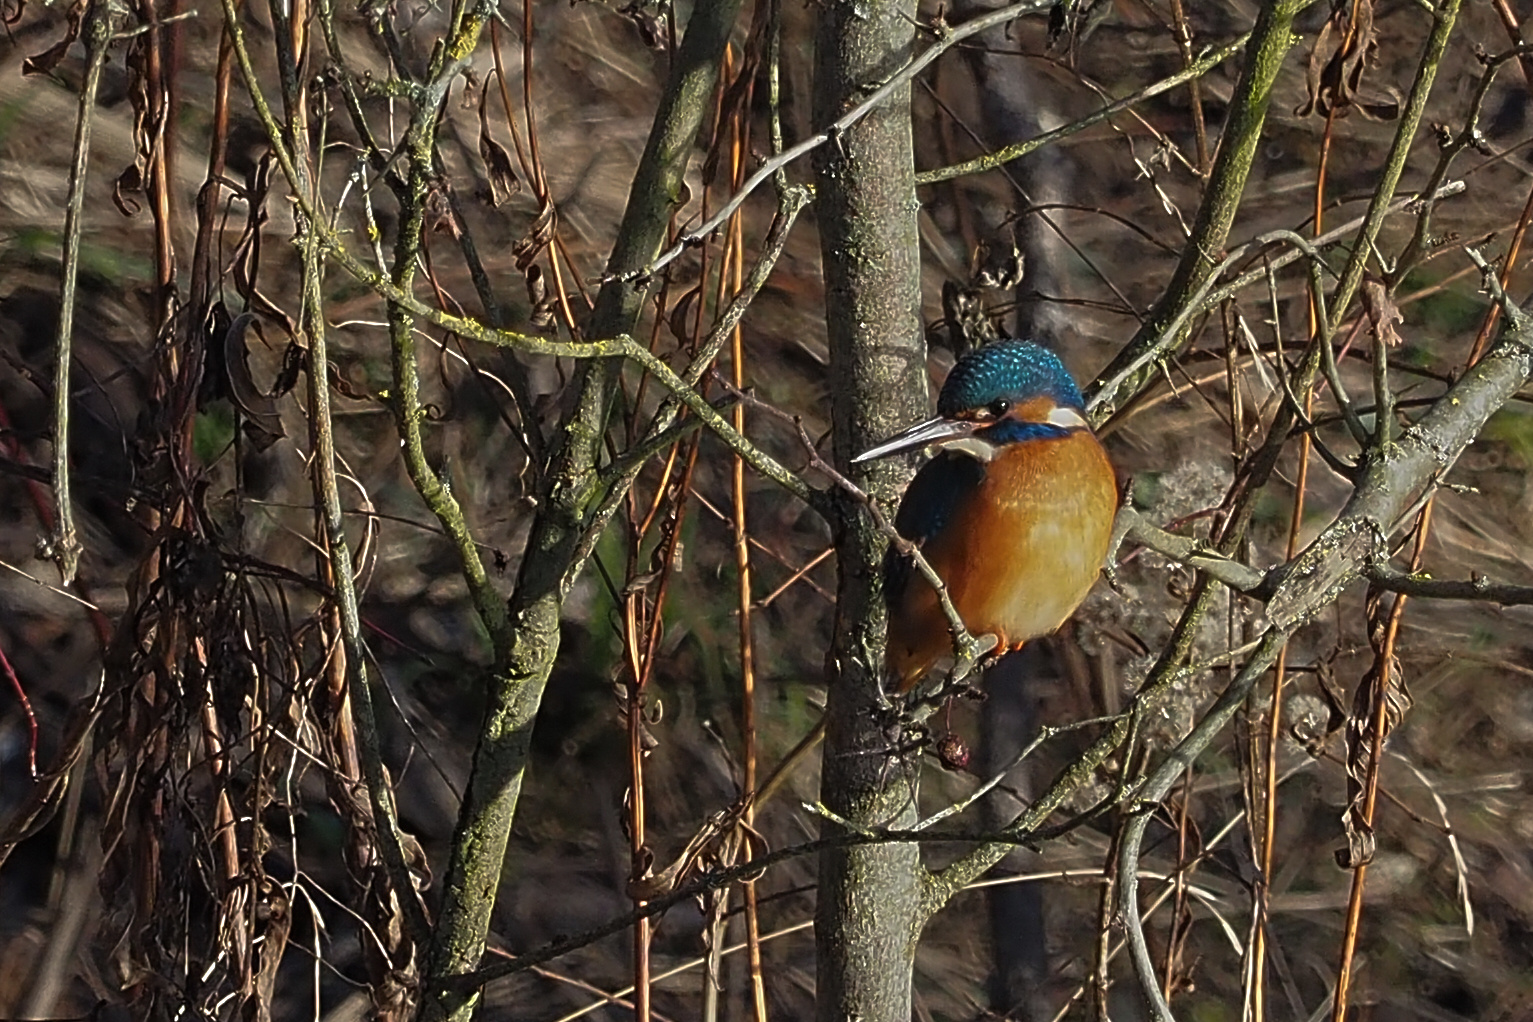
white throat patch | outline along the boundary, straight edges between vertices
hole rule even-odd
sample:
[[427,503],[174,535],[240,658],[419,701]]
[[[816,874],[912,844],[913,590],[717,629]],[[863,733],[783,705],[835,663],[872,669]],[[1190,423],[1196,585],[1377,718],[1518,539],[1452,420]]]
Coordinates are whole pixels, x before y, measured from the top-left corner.
[[941,449],[956,451],[966,454],[984,463],[992,461],[1000,449],[997,446],[984,439],[977,436],[969,436],[944,443]]
[[1088,426],[1087,420],[1075,409],[1067,407],[1054,407],[1044,421],[1052,425],[1070,429],[1083,428]]

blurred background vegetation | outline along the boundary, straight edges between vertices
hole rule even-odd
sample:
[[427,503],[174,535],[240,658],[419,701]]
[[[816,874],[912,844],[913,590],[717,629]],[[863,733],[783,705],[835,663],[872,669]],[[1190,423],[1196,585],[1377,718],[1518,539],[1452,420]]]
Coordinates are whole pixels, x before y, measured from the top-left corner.
[[[65,586],[38,541],[52,534],[53,379],[74,126],[89,63],[83,39],[47,58],[85,8],[8,4],[0,95],[0,649],[15,680],[0,703],[0,818],[10,820],[0,897],[0,1017],[96,1018],[107,1004],[141,1015],[349,1019],[403,1012],[419,961],[379,963],[401,947],[398,888],[385,883],[344,722],[345,670],[315,491],[295,209],[238,73],[220,123],[220,8],[179,4],[186,17],[112,45],[101,75],[85,192],[69,394],[79,577]],[[532,951],[633,909],[633,734],[644,749],[644,844],[660,869],[741,792],[746,747],[766,774],[820,719],[837,581],[830,528],[803,501],[747,469],[737,489],[731,452],[706,429],[685,434],[646,465],[563,605],[560,652],[541,704],[486,957]],[[1389,738],[1351,996],[1355,1018],[1506,1019],[1533,1011],[1533,612],[1489,603],[1416,600],[1403,610],[1394,655],[1414,702]],[[689,8],[557,1],[505,10],[444,94],[415,295],[426,304],[551,337],[581,336]],[[1349,782],[1339,723],[1374,659],[1361,584],[1293,637],[1276,756],[1266,759],[1270,695],[1256,697],[1170,800],[1145,846],[1146,924],[1181,1018],[1308,1018],[1329,1009],[1351,877],[1336,865]],[[921,187],[923,294],[936,380],[952,362],[949,286],[998,331],[1046,339],[1085,384],[1115,357],[1160,300],[1196,216],[1241,64],[1239,55],[1006,166]],[[332,266],[317,297],[328,337],[336,455],[380,734],[413,880],[435,906],[496,655],[450,543],[402,463],[385,307],[372,288]],[[1499,260],[1514,298],[1529,288],[1515,250],[1533,203],[1526,10],[1502,0],[1460,12],[1400,186],[1421,190],[1449,148],[1457,191],[1437,204],[1419,261],[1392,285],[1400,343],[1388,351],[1399,405],[1409,415],[1471,362],[1491,307],[1465,246]],[[1143,1011],[1101,883],[1120,819],[1101,812],[1059,839],[1026,849],[931,920],[916,957],[915,1012],[920,1019],[1138,1017]],[[1249,32],[1258,4],[1125,0],[1056,19],[1045,8],[954,47],[914,82],[917,167],[945,167],[1090,115]],[[1358,217],[1373,193],[1435,17],[1425,2],[1361,2],[1300,13],[1229,245],[1284,227],[1310,237]],[[1283,403],[1276,365],[1311,337],[1308,272],[1296,262],[1193,320],[1190,344],[1102,425],[1109,452],[1151,520],[1206,538],[1243,457]],[[969,770],[926,771],[919,804],[938,809],[1008,762],[1039,727],[1118,713],[1131,701],[1195,588],[1194,572],[1133,544],[1068,627],[992,672],[986,699],[956,701],[927,724],[979,750]],[[494,588],[509,593],[544,495],[533,432],[565,421],[580,360],[515,354],[418,322],[425,457],[460,503]],[[391,153],[407,118],[398,68],[424,66],[454,12],[408,0],[332,11],[344,64],[316,41],[303,78],[316,183],[354,254],[394,244],[400,213],[346,110],[345,79]],[[750,441],[819,487],[799,431],[828,454],[831,407],[814,205],[798,221],[719,369],[752,389],[743,416]],[[787,3],[741,17],[672,228],[695,228],[770,151],[769,24],[780,27],[780,123],[788,145],[813,134],[813,4]],[[1436,578],[1533,579],[1533,418],[1524,392],[1495,416],[1437,496],[1419,561]],[[655,923],[650,959],[655,1018],[752,1015],[745,931],[739,897],[679,903]],[[680,367],[756,259],[774,213],[763,188],[725,228],[685,251],[650,290],[635,338]],[[487,986],[480,1018],[629,1017],[633,963],[627,930]],[[764,998],[772,1019],[812,1016],[814,859],[778,863],[756,882]],[[1242,560],[1267,569],[1319,534],[1352,488],[1317,455],[1301,478],[1297,437],[1258,500]],[[1230,677],[1223,668],[1191,678],[1155,704],[1140,734],[1060,814],[1086,811],[1184,735]],[[1278,773],[1264,1004],[1253,1009],[1249,957],[1264,770]],[[749,855],[815,838],[816,772],[806,764],[758,814]],[[1089,743],[1090,731],[1060,735],[1012,772],[983,813],[1001,822]],[[643,434],[661,391],[629,365],[614,398],[611,454]],[[1262,608],[1221,595],[1196,638],[1200,659],[1246,641]],[[1373,349],[1360,305],[1336,338],[1353,394],[1370,394]],[[749,542],[754,744],[743,717],[738,538]],[[243,10],[244,35],[273,97],[278,90],[272,6]],[[1386,220],[1378,255],[1391,268],[1420,222],[1415,207]],[[1331,395],[1319,393],[1313,437],[1354,457]],[[158,34],[171,100],[155,107],[146,39]],[[187,386],[185,336],[207,337],[206,371]],[[223,344],[229,316],[259,311],[242,344]],[[1021,283],[978,272],[1017,253]],[[1334,269],[1347,260],[1349,235],[1321,252]],[[730,389],[710,375],[699,388],[723,407]],[[956,25],[980,10],[921,8]],[[485,270],[477,297],[465,235]]]

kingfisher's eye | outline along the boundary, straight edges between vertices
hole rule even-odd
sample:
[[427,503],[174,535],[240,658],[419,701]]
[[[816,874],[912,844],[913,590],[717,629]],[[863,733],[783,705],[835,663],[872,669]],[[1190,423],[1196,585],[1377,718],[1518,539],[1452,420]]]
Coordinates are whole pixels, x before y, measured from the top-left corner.
[[989,414],[997,419],[1005,415],[1011,409],[1012,404],[1009,400],[1003,399],[997,399],[989,404],[986,409]]

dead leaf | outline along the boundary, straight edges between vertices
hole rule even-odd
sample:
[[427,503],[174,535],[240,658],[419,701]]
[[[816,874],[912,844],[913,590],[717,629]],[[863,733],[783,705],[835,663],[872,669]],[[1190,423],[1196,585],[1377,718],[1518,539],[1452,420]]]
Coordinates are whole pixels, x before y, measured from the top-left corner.
[[275,1000],[278,970],[287,946],[291,928],[291,907],[288,897],[281,886],[264,877],[260,880],[257,921],[264,924],[259,952],[260,965],[254,978],[252,1000],[247,1006],[246,1017],[265,1022],[273,1018],[272,1005]]
[[514,170],[509,152],[491,136],[487,112],[488,105],[487,96],[488,79],[481,88],[478,114],[480,127],[479,150],[490,182],[492,205],[497,206],[521,190],[522,185]]
[[978,290],[959,286],[956,281],[949,280],[944,283],[942,294],[942,305],[947,332],[946,343],[958,358],[970,350],[992,342],[1000,336],[996,323]]
[[528,229],[528,233],[513,246],[513,254],[517,269],[525,274],[531,265],[553,240],[557,218],[556,209],[551,200],[545,197],[542,199],[538,215]]
[[1391,298],[1383,282],[1372,277],[1363,281],[1362,296],[1365,309],[1370,322],[1373,335],[1391,348],[1397,348],[1403,343],[1403,339],[1393,324],[1403,322],[1403,315]]
[[143,193],[149,165],[157,148],[164,114],[163,101],[159,110],[151,109],[146,36],[140,36],[129,49],[125,61],[128,74],[128,94],[134,114],[132,134],[134,145],[134,162],[119,175],[114,184],[113,202],[124,216],[134,217],[142,208],[140,203],[131,197],[131,193]]
[[22,75],[48,74],[52,72],[66,54],[69,48],[79,36],[83,20],[87,7],[87,0],[76,0],[67,13],[67,23],[64,36],[48,50],[24,60],[22,66]]
[[677,341],[686,344],[694,340],[689,322],[693,316],[696,302],[702,298],[701,286],[694,286],[674,302],[667,320],[669,329]]
[[651,50],[666,51],[670,49],[671,39],[669,24],[658,4],[646,5],[639,0],[635,0],[618,11],[633,22],[645,46]]
[[977,288],[1008,290],[1018,287],[1023,279],[1025,262],[1022,252],[1016,244],[1008,227],[990,239],[982,239],[971,254],[971,286]]
[[539,330],[548,330],[554,326],[557,306],[557,297],[550,293],[541,267],[534,262],[526,272],[526,284],[530,308],[529,324]]
[[246,334],[253,324],[259,329],[258,317],[247,311],[234,319],[223,338],[224,369],[226,373],[229,397],[246,417],[245,430],[258,450],[264,450],[285,434],[275,402],[256,385],[249,367]]
[[426,195],[425,210],[426,231],[432,234],[447,233],[455,240],[461,238],[462,230],[448,193],[451,186],[445,177],[434,180]]
[[[1395,728],[1401,724],[1413,705],[1399,658],[1395,656],[1386,638],[1392,605],[1384,600],[1381,591],[1371,588],[1368,597],[1369,639],[1375,655],[1373,665],[1357,685],[1345,733],[1348,800],[1341,819],[1348,844],[1335,852],[1337,864],[1345,869],[1355,869],[1372,861],[1376,847],[1374,829],[1365,812],[1370,777],[1376,774],[1380,766],[1374,756],[1375,747],[1382,749]],[[1375,736],[1376,696],[1383,699],[1382,734]]]
[[124,216],[132,217],[141,211],[142,207],[138,201],[130,197],[132,193],[140,193],[144,190],[141,169],[136,163],[124,169],[113,184],[113,202]]
[[1300,116],[1316,113],[1322,116],[1344,116],[1355,108],[1375,116],[1389,109],[1387,104],[1359,99],[1364,73],[1377,52],[1378,44],[1373,22],[1372,0],[1359,0],[1354,6],[1337,8],[1321,30],[1309,55],[1306,70],[1307,102],[1295,112]]

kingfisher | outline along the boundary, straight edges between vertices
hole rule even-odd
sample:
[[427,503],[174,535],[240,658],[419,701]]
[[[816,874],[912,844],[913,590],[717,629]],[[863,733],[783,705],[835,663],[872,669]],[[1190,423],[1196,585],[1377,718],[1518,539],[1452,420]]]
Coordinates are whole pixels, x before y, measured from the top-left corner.
[[[897,533],[916,544],[944,584],[955,608],[972,636],[995,635],[998,650],[1015,649],[1062,626],[1092,588],[1107,554],[1118,503],[1118,490],[1113,466],[1087,421],[1081,392],[1058,357],[1042,345],[1026,340],[1001,340],[969,352],[956,363],[940,391],[937,416],[904,431],[853,459],[855,464],[925,447],[938,449],[908,486],[894,520]],[[949,625],[934,589],[908,558],[891,546],[883,566],[889,611],[888,666],[901,691],[908,690],[953,648]]]

